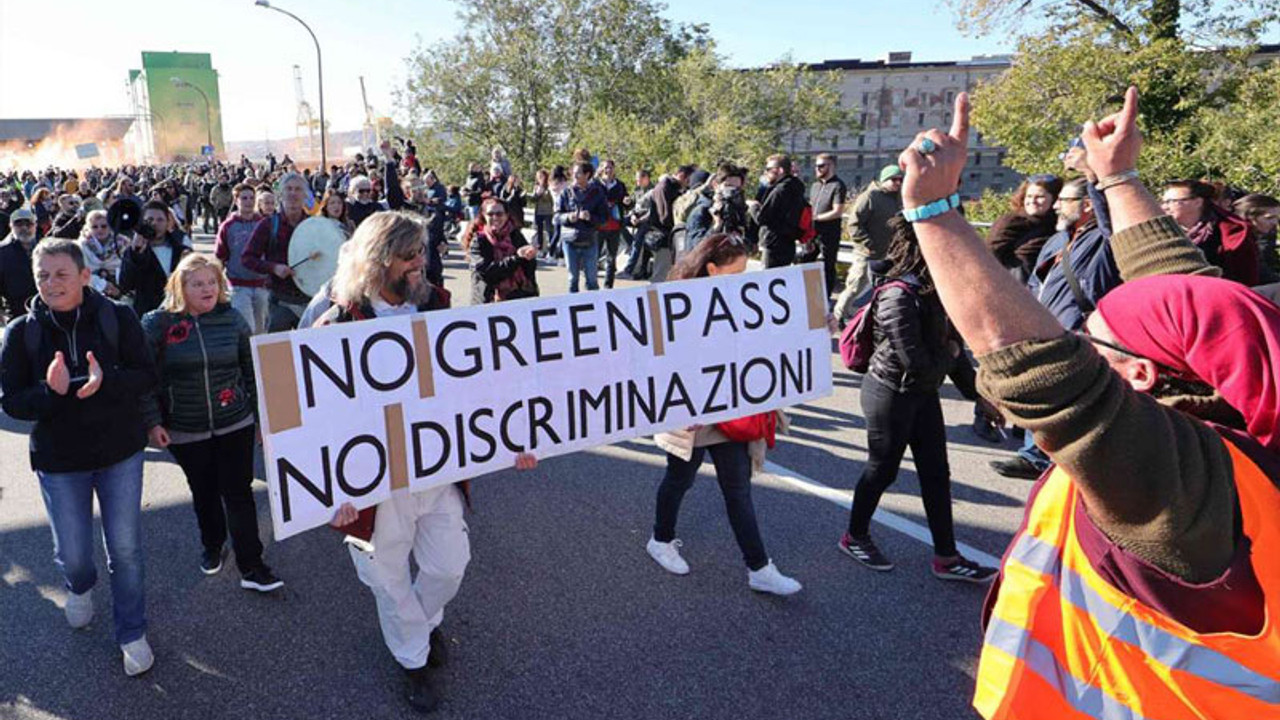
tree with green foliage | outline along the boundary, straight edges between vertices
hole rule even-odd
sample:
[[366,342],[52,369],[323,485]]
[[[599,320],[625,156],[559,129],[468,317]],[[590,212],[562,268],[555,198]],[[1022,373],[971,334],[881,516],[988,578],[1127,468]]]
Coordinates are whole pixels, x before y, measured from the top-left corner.
[[839,107],[838,79],[785,60],[764,70],[729,69],[715,50],[705,25],[675,25],[661,16],[664,5],[653,0],[461,0],[463,29],[454,39],[419,48],[408,58],[409,80],[397,99],[409,120],[408,134],[421,139],[420,154],[425,158],[442,158],[448,166],[462,166],[465,158],[484,159],[492,146],[501,145],[520,169],[565,161],[568,148],[587,147],[597,154],[614,156],[624,168],[652,167],[665,168],[693,160],[707,165],[726,158],[758,166],[766,155],[784,148],[785,140],[796,132],[837,133],[853,127],[853,112]]
[[[974,96],[974,123],[990,141],[1008,147],[1007,163],[1020,172],[1060,171],[1057,155],[1085,120],[1099,118],[1118,107],[1125,87],[1136,84],[1143,93],[1142,124],[1147,140],[1140,170],[1153,178],[1204,177],[1223,179],[1244,176],[1236,169],[1257,164],[1257,132],[1274,136],[1280,126],[1263,127],[1251,97],[1272,97],[1262,85],[1268,68],[1251,65],[1249,60],[1257,35],[1277,22],[1280,0],[1238,0],[1232,4],[1202,0],[953,0],[963,28],[979,33],[1017,27],[1029,6],[1040,5],[1049,21],[1041,33],[1023,34],[1012,69],[979,87]],[[1249,174],[1255,187],[1274,190],[1280,181],[1262,171]],[[1205,46],[1216,42],[1238,43],[1229,48]],[[1242,123],[1248,118],[1256,119],[1251,127]]]

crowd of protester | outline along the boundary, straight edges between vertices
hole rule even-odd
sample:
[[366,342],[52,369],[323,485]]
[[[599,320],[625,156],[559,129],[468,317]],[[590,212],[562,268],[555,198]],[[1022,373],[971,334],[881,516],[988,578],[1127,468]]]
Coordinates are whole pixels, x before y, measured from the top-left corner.
[[[570,293],[612,288],[618,279],[664,282],[746,271],[753,254],[768,268],[819,261],[830,293],[831,326],[870,343],[860,395],[869,448],[838,549],[873,571],[895,568],[870,535],[870,519],[911,448],[933,545],[932,574],[943,580],[994,584],[975,703],[986,717],[1034,717],[1038,708],[1091,708],[1077,690],[1093,671],[1065,645],[1079,643],[1138,690],[1116,701],[1132,712],[1154,707],[1212,708],[1243,681],[1226,670],[1209,680],[1228,689],[1202,690],[1113,651],[1117,641],[1158,656],[1143,639],[1099,637],[1081,629],[1096,619],[1134,616],[1191,649],[1203,647],[1275,675],[1276,599],[1280,594],[1276,430],[1280,312],[1274,304],[1280,200],[1200,180],[1167,181],[1158,202],[1137,178],[1136,93],[1121,113],[1086,127],[1062,154],[1063,174],[1028,176],[983,241],[962,216],[957,187],[966,156],[967,98],[959,98],[951,132],[929,131],[852,198],[831,155],[818,155],[808,189],[791,157],[770,155],[755,186],[747,185],[751,170],[728,161],[707,169],[685,164],[657,177],[641,169],[628,189],[612,160],[578,150],[564,165],[535,170],[529,191],[499,147],[457,186],[447,186],[407,142],[314,172],[284,160],[25,172],[0,177],[0,302],[9,321],[0,362],[4,412],[35,423],[30,446],[68,592],[66,619],[73,628],[90,623],[95,577],[89,507],[98,497],[109,561],[116,638],[129,676],[149,670],[140,502],[144,446],[167,448],[188,479],[197,523],[201,573],[221,572],[229,539],[243,588],[268,593],[284,585],[264,560],[252,490],[256,401],[250,341],[253,334],[449,308],[443,267],[454,227],[471,282],[470,304],[514,301],[539,295],[538,273],[564,265]],[[444,610],[459,588],[471,556],[464,517],[469,487],[462,483],[392,498],[363,512],[343,504],[330,523],[347,536],[356,575],[373,593],[387,648],[405,671],[408,704],[426,712],[440,701],[430,670],[445,662]],[[709,455],[752,590],[786,596],[802,590],[767,554],[751,497],[751,479],[788,420],[781,410],[767,419],[668,430],[654,438],[666,455],[647,552],[668,573],[688,574],[676,528],[682,499]],[[1021,447],[1015,457],[991,463],[999,474],[1036,480],[1025,523],[1000,570],[968,560],[957,549],[940,389],[948,377],[975,408],[974,433],[1001,443],[1006,420],[1019,427]],[[308,218],[325,218],[345,237],[335,274],[318,293],[304,293],[288,260],[291,237]],[[214,236],[212,256],[195,252],[191,237],[196,227]],[[1260,638],[1258,646],[1216,645],[1215,632]],[[837,257],[845,234],[854,247],[841,284]],[[1063,582],[1100,601],[1057,597]],[[1029,658],[1027,637],[1051,654]],[[538,458],[521,453],[515,467],[531,469]]]

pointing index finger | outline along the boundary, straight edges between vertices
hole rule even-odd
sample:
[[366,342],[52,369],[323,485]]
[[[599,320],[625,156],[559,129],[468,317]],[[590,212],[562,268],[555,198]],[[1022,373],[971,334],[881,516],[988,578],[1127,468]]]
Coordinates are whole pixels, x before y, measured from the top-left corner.
[[1138,91],[1136,87],[1130,86],[1126,92],[1125,97],[1124,105],[1121,111],[1116,116],[1116,125],[1118,129],[1128,130],[1133,128],[1136,124],[1138,109]]
[[969,115],[970,111],[969,97],[966,91],[958,94],[955,99],[952,125],[949,134],[967,146],[970,123]]

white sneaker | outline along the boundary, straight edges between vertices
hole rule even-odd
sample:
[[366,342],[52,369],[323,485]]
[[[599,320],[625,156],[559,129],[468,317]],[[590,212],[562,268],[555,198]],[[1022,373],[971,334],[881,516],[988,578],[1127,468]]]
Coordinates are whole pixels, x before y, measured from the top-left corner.
[[136,676],[146,672],[151,668],[154,662],[154,655],[145,635],[137,640],[120,646],[123,656],[124,669],[127,676]]
[[69,593],[64,607],[66,619],[70,627],[77,629],[83,628],[89,625],[93,616],[92,589],[82,594]]
[[784,596],[795,594],[802,589],[802,585],[797,581],[782,574],[771,560],[765,567],[755,571],[748,571],[749,586],[752,590]]
[[687,563],[681,556],[678,548],[682,546],[682,542],[678,539],[674,539],[670,542],[665,543],[657,541],[651,537],[646,546],[648,554],[662,567],[669,572],[678,575],[685,575],[689,573],[690,569]]

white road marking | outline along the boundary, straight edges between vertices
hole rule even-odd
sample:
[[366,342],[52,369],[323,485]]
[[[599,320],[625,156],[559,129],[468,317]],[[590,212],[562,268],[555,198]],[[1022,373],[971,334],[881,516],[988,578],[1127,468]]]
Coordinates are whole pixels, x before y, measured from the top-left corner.
[[[771,461],[765,461],[764,470],[781,482],[809,494],[829,501],[846,509],[851,507],[851,498],[847,492],[833,488],[781,466]],[[932,547],[932,538],[928,528],[882,508],[877,508],[872,520],[901,533]],[[967,558],[980,564],[993,567],[999,567],[1001,559],[957,540],[957,550]]]

